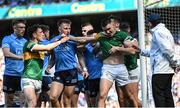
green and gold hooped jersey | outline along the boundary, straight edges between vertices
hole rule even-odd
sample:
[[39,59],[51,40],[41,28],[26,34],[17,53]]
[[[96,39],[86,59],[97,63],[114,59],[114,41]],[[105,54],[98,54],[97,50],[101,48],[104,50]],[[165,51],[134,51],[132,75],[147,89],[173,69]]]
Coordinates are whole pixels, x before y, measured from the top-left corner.
[[30,42],[26,42],[23,49],[24,65],[23,78],[28,78],[38,80],[42,80],[42,74],[43,66],[44,52],[42,51],[32,51],[32,48],[38,43]]
[[110,55],[109,51],[112,47],[113,46],[122,46],[125,39],[126,40],[128,38],[133,38],[130,36],[125,32],[121,31],[117,31],[114,35],[113,37],[109,37],[109,38],[103,35],[105,34],[101,33],[98,33],[95,38],[100,42],[101,48],[103,55],[103,59],[105,59],[109,57]]

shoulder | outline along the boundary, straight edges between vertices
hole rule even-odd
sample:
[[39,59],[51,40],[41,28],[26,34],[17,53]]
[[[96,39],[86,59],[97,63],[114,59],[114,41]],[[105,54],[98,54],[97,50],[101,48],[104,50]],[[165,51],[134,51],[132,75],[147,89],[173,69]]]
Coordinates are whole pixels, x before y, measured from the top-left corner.
[[28,41],[27,41],[24,46],[24,48],[31,49],[35,44],[36,46],[36,43]]
[[105,33],[103,32],[99,32],[101,33],[97,33],[94,37],[96,40],[100,40],[104,38],[105,38]]
[[121,35],[128,36],[128,34],[126,32],[122,31],[118,31],[114,34],[117,35]]
[[22,40],[22,41],[27,42],[27,39],[23,37]]
[[8,36],[4,36],[3,40],[13,39],[12,38],[12,36],[10,35],[6,35]]
[[56,36],[49,41],[51,43],[56,41],[60,39],[61,38],[60,35],[58,35]]
[[114,36],[116,38],[119,40],[126,40],[129,36],[126,32],[122,31],[117,31]]

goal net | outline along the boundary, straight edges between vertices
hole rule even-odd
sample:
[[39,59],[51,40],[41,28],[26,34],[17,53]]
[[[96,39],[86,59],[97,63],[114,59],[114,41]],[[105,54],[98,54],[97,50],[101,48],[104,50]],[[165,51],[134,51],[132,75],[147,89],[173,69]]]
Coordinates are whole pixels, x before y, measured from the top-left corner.
[[[144,3],[148,5],[145,5],[144,10],[145,16],[145,20],[146,20],[148,15],[152,13],[157,13],[161,15],[162,19],[162,21],[171,32],[173,36],[176,43],[179,43],[178,47],[176,47],[176,53],[177,51],[180,56],[180,4],[180,0],[144,0]],[[149,65],[150,67],[150,63],[148,59],[147,58],[146,64],[147,62],[147,70],[146,70],[148,74],[147,78],[148,86],[148,103],[149,107],[154,107],[154,104],[152,96],[151,85],[151,73],[152,75]],[[149,47],[150,47],[150,42],[152,37],[151,36],[149,32],[147,27],[145,27],[146,31],[145,34],[146,34],[145,38],[146,44],[146,48]],[[179,107],[180,105],[180,97],[179,98],[174,96],[175,100],[175,105]],[[173,4],[179,5],[179,6],[167,6],[163,7],[160,5],[167,5],[168,3]],[[180,85],[174,85],[179,87],[179,88],[173,88],[175,89],[180,90],[180,89]],[[146,3],[149,1],[155,1],[151,3]],[[180,74],[179,77],[175,77],[180,79]],[[180,91],[179,90],[179,95],[180,95]],[[180,84],[180,83],[178,83],[176,84]],[[174,81],[172,84],[173,85]],[[175,78],[174,80],[176,80]],[[180,80],[178,81],[180,82]],[[178,101],[179,99],[179,103]],[[160,7],[162,8],[159,8]]]

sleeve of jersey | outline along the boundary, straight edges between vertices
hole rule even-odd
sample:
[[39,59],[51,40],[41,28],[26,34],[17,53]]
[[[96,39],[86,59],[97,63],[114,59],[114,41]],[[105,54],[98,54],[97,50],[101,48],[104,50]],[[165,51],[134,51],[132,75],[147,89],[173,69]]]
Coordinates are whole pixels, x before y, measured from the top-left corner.
[[100,40],[103,35],[103,33],[99,32],[101,33],[99,33],[94,36],[96,40]]
[[10,46],[10,44],[9,46],[10,42],[8,38],[9,37],[4,37],[2,41],[2,48],[9,48]]
[[26,49],[27,47],[27,50],[33,51],[33,47],[37,44],[36,43],[30,42],[28,43]]

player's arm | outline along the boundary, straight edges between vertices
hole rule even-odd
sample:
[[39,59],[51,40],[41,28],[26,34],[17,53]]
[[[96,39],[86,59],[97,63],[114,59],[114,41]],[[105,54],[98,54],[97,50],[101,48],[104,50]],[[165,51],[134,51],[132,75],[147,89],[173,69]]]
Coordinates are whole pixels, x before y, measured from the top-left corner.
[[69,40],[69,37],[65,37],[60,40],[54,42],[47,45],[42,45],[38,44],[34,45],[34,47],[30,50],[35,51],[49,51],[61,44],[64,43]]
[[5,57],[18,60],[22,60],[23,58],[23,56],[17,55],[11,52],[10,50],[10,46],[11,42],[10,42],[8,37],[4,37],[2,41],[2,50]]
[[78,52],[77,55],[79,63],[79,64],[82,68],[82,73],[81,73],[85,79],[86,78],[89,76],[89,75],[86,67],[84,58],[82,52]]
[[75,41],[81,43],[86,43],[90,42],[94,43],[92,42],[97,42],[98,40],[101,36],[98,32],[98,34],[96,33],[92,33],[94,34],[89,35],[86,37],[76,37],[70,36],[70,40]]
[[23,58],[23,56],[20,56],[15,54],[11,52],[10,53],[10,48],[2,48],[2,49],[4,56],[10,58],[18,60],[22,60]]
[[54,66],[55,62],[54,59],[55,61],[55,57],[53,51],[50,56],[49,63],[47,68],[45,72],[46,74],[50,74],[50,69]]
[[112,47],[109,51],[110,54],[117,52],[120,52],[126,54],[135,54],[136,53],[136,49],[135,49],[131,47],[124,48],[126,47],[123,46],[112,46]]
[[90,42],[95,41],[95,38],[93,37],[72,37],[71,35],[70,40],[75,41],[81,43],[86,43]]

